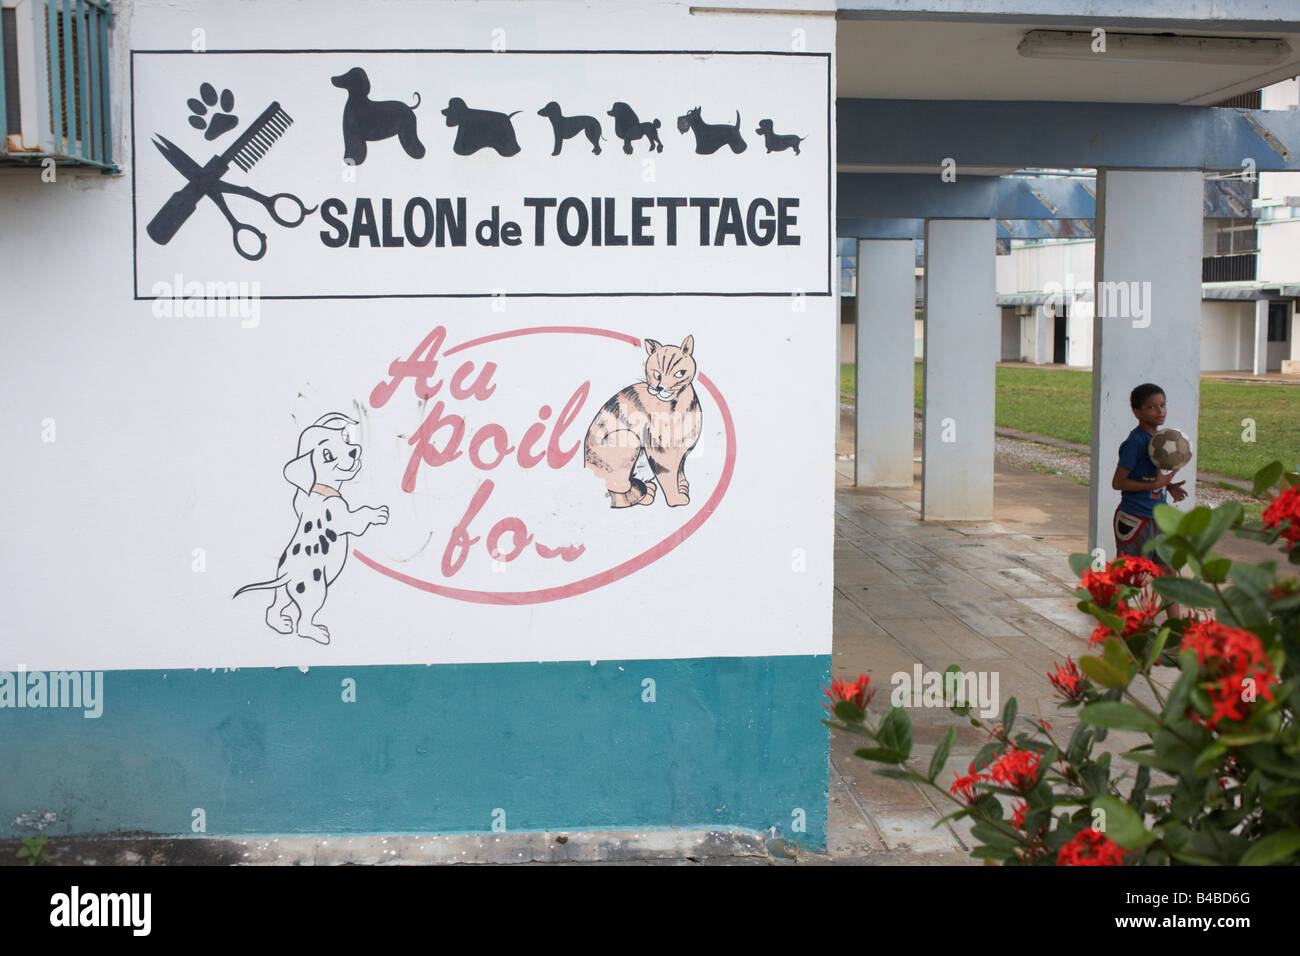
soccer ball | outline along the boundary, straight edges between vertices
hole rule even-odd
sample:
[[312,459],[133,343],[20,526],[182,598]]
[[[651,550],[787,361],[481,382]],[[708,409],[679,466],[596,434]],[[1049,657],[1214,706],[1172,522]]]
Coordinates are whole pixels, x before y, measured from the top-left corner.
[[1148,448],[1149,457],[1159,470],[1166,472],[1175,471],[1188,463],[1192,457],[1192,449],[1189,440],[1180,430],[1173,428],[1165,428],[1156,432],[1151,439]]

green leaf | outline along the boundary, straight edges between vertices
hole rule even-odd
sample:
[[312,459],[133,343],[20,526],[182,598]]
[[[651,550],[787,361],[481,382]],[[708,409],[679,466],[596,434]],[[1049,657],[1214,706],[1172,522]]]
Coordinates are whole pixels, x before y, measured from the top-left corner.
[[932,783],[942,771],[956,739],[956,729],[950,726],[945,733],[931,759],[928,770],[928,778]]
[[1122,689],[1128,683],[1125,674],[1114,670],[1100,659],[1092,656],[1081,656],[1078,662],[1079,667],[1087,677],[1101,686],[1114,689]]
[[1207,529],[1201,533],[1198,539],[1198,544],[1204,549],[1209,549],[1225,532],[1239,521],[1243,512],[1240,502],[1230,500],[1213,509],[1212,516]]
[[1190,650],[1182,650],[1179,655],[1180,676],[1166,699],[1166,704],[1162,716],[1167,721],[1181,718],[1187,708],[1190,695],[1198,676],[1198,665],[1196,653]]
[[1285,470],[1280,461],[1274,461],[1260,469],[1254,477],[1253,492],[1256,496],[1260,495],[1281,478]]
[[893,707],[886,714],[877,732],[877,739],[883,747],[902,753],[905,760],[910,755],[913,743],[913,734],[910,720],[905,710],[899,707]]
[[1205,748],[1197,757],[1193,765],[1193,773],[1199,777],[1207,776],[1219,766],[1229,749],[1228,744],[1218,741]]
[[867,760],[893,764],[901,763],[907,759],[907,755],[895,750],[884,747],[872,747],[870,748],[861,748],[855,751],[855,756]]
[[1286,861],[1300,852],[1300,830],[1290,829],[1273,833],[1254,844],[1240,859],[1240,865],[1254,866],[1259,865],[1269,865]]
[[1018,713],[1018,704],[1015,697],[1012,697],[1007,700],[1002,713],[1002,722],[1004,733],[1010,735],[1013,725]]
[[1132,659],[1129,651],[1122,641],[1116,637],[1112,636],[1107,638],[1103,646],[1102,661],[1116,673],[1124,675],[1124,687],[1134,678],[1136,670],[1136,664]]
[[1141,816],[1127,803],[1111,795],[1102,795],[1094,798],[1091,804],[1091,810],[1101,810],[1105,813],[1103,831],[1108,838],[1125,849],[1136,849],[1154,840],[1156,836],[1146,830]]
[[1157,504],[1152,511],[1156,524],[1160,531],[1171,534],[1179,532],[1183,514],[1179,509],[1167,504]]
[[908,768],[886,768],[874,770],[875,774],[894,779],[898,779],[923,784],[929,782],[922,775]]
[[970,857],[978,859],[1002,861],[1003,860],[1010,860],[1015,858],[1015,851],[1007,847],[999,846],[979,846],[970,851]]
[[1270,561],[1258,566],[1246,563],[1238,563],[1232,572],[1232,581],[1234,585],[1253,597],[1260,599],[1264,599],[1276,576],[1276,564]]
[[1090,570],[1092,565],[1093,559],[1091,554],[1081,553],[1072,553],[1069,558],[1069,565],[1071,569],[1077,577],[1081,577],[1084,571]]
[[1015,838],[999,829],[986,823],[978,822],[972,825],[971,835],[985,844],[998,847],[1013,848],[1019,847],[1019,841]]
[[1120,702],[1099,702],[1083,706],[1079,713],[1080,719],[1092,725],[1124,730],[1132,730],[1147,733],[1153,733],[1160,728],[1160,723],[1132,704]]
[[1217,558],[1208,560],[1203,563],[1203,575],[1205,580],[1217,583],[1225,581],[1233,563],[1229,558]]
[[1212,514],[1211,509],[1204,506],[1198,506],[1183,514],[1178,524],[1177,531],[1179,535],[1189,538],[1195,538],[1210,526]]
[[1152,643],[1147,653],[1144,664],[1144,671],[1148,671],[1160,658],[1171,632],[1171,627],[1167,624],[1159,630],[1156,639]]
[[1185,606],[1207,608],[1218,608],[1219,599],[1213,590],[1201,582],[1190,579],[1171,576],[1163,576],[1154,578],[1153,585],[1156,592],[1162,596]]

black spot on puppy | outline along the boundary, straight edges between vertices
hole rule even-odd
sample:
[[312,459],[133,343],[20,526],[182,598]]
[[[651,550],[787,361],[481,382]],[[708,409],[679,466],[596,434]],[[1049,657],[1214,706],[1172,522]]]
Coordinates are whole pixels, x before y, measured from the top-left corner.
[[319,548],[322,554],[328,554],[329,547],[329,543],[324,536],[319,536]]
[[329,509],[326,509],[325,514],[325,520],[328,522],[332,520],[332,517]]
[[312,526],[311,521],[305,523],[303,529],[305,533],[311,532]]
[[318,530],[321,526],[321,521],[322,520],[318,519],[315,523],[315,526]]
[[301,544],[295,544],[292,549],[292,554],[296,555],[300,552]]
[[326,529],[325,534],[329,541],[333,542],[337,540],[337,534],[331,529]]
[[305,585],[303,582],[299,582],[296,586],[296,591],[300,594],[305,591]]
[[313,569],[313,578],[315,581],[319,581],[321,577],[321,569]]

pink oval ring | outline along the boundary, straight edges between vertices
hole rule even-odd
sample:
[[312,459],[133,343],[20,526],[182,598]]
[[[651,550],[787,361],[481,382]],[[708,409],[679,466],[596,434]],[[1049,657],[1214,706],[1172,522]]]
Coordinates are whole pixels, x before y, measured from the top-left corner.
[[[729,408],[714,384],[704,374],[697,374],[696,379],[706,390],[715,403],[722,417],[726,434],[726,452],[723,471],[711,496],[693,517],[673,533],[644,552],[612,568],[566,585],[525,592],[480,591],[450,587],[410,576],[384,565],[356,550],[352,551],[355,558],[378,572],[410,586],[437,595],[468,602],[498,605],[520,605],[542,603],[576,596],[617,581],[645,567],[667,554],[691,536],[717,508],[729,486],[733,474],[736,455],[736,436]],[[471,347],[502,339],[532,334],[582,334],[613,338],[640,347],[642,341],[623,333],[587,327],[549,326],[498,333],[471,340],[447,350],[444,354],[448,356]]]

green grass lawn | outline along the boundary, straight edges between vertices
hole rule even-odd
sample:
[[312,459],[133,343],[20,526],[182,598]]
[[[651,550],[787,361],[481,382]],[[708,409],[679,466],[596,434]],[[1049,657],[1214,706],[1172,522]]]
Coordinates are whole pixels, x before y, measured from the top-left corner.
[[[1300,464],[1300,387],[1279,385],[1202,380],[1200,396],[1199,443],[1199,469],[1238,478],[1251,478],[1260,467],[1278,458],[1292,468]],[[996,425],[1083,443],[1090,442],[1091,371],[1000,367],[996,369]],[[850,399],[854,391],[854,365],[841,366],[841,394]],[[921,402],[921,363],[915,364],[914,403],[919,409]],[[1255,421],[1255,443],[1242,441],[1245,418]],[[1168,423],[1177,427],[1179,410],[1169,408]]]

